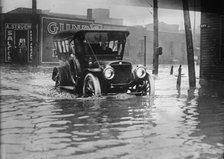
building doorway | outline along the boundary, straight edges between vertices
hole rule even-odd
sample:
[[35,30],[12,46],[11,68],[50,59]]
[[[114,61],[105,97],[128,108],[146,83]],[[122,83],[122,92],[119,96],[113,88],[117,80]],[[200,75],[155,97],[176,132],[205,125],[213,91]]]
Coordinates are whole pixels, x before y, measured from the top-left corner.
[[31,63],[32,61],[32,38],[31,23],[5,23],[5,36],[6,40],[5,51],[5,62],[14,63],[19,63],[24,64]]
[[15,43],[16,49],[15,54],[16,54],[14,58],[15,60],[14,62],[22,64],[27,64],[28,62],[29,57],[28,56],[28,49],[29,51],[28,46],[29,46],[28,42],[29,44],[28,34],[28,30],[15,30]]

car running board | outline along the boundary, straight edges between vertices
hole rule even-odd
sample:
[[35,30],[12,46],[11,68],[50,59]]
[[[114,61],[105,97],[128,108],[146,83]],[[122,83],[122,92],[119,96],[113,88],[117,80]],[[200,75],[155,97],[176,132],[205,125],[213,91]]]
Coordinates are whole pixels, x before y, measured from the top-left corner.
[[59,88],[70,90],[75,90],[75,87],[73,86],[59,86]]

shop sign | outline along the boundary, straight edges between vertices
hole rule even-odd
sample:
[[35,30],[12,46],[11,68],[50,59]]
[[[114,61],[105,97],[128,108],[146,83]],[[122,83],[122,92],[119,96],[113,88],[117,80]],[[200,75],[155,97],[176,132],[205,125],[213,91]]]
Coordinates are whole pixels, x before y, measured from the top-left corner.
[[29,44],[29,62],[31,62],[33,58],[33,43],[32,30],[30,30],[29,33],[29,41],[30,39]]
[[13,51],[14,37],[13,30],[9,29],[7,29],[6,32],[6,42],[7,40],[6,45],[6,54],[5,59],[6,57],[5,61],[7,62],[11,61],[12,51]]
[[19,30],[27,30],[31,29],[31,24],[27,23],[7,23],[6,25],[6,29]]
[[[5,54],[5,62],[9,62],[13,61],[13,57],[17,56],[18,44],[19,39],[24,39],[24,37],[26,42],[27,40],[27,46],[29,51],[28,52],[28,62],[31,62],[32,60],[32,53],[33,55],[32,46],[32,36],[31,23],[6,23],[5,26],[6,49]],[[28,36],[26,36],[20,37],[20,33],[19,35],[18,32],[24,32],[24,31],[26,32]]]
[[71,24],[65,23],[59,22],[61,23],[55,22],[50,22],[47,26],[47,30],[49,34],[55,34],[59,31],[67,30],[84,29],[98,29],[102,28],[102,25],[96,24]]

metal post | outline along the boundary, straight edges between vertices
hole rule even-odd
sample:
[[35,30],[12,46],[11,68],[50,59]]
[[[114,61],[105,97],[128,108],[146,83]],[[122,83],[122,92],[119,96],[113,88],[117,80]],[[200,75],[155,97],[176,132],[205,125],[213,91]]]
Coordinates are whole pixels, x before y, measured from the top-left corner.
[[195,70],[194,61],[194,53],[193,46],[192,33],[190,19],[188,3],[188,1],[184,0],[182,0],[183,6],[184,20],[185,28],[186,44],[187,51],[188,65],[189,82],[190,89],[196,86]]
[[173,75],[173,66],[172,64],[170,71],[170,75]]
[[176,86],[177,90],[180,90],[181,86],[181,73],[182,71],[181,64],[178,69],[178,73],[177,82]]
[[32,64],[33,66],[37,66],[39,61],[38,49],[37,30],[37,2],[36,0],[32,0],[32,52],[33,50],[32,59]]
[[158,74],[158,68],[159,60],[159,56],[157,52],[159,50],[157,49],[159,45],[158,38],[158,2],[157,0],[153,0],[153,30],[154,34],[153,39],[153,52],[154,50],[153,55],[153,71],[152,73],[156,75]]
[[146,36],[144,36],[144,65],[146,68]]

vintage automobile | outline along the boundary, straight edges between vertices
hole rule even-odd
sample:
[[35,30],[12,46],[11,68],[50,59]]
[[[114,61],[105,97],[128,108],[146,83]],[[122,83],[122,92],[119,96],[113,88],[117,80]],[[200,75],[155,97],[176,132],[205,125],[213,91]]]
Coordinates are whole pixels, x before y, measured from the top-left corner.
[[52,78],[55,82],[55,86],[58,87],[72,90],[80,96],[84,96],[84,97],[105,95],[109,93],[132,93],[136,95],[150,95],[151,89],[150,76],[143,65],[136,65],[135,67],[129,62],[123,61],[123,57],[125,49],[126,38],[127,38],[130,32],[123,30],[69,30],[60,32],[54,35],[53,40],[54,45],[53,56],[58,58],[59,62],[59,66],[53,69]]

